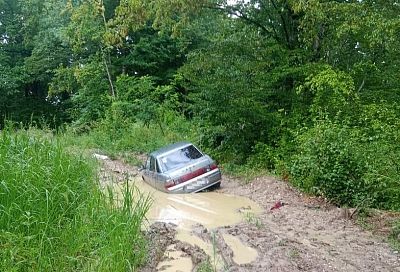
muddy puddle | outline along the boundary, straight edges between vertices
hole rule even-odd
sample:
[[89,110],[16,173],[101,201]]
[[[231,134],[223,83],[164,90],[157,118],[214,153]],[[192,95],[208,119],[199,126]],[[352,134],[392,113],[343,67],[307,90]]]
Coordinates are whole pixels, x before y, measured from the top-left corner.
[[[218,270],[223,269],[227,262],[216,250],[215,230],[238,223],[261,213],[262,209],[255,203],[248,198],[226,194],[218,193],[218,191],[207,192],[203,192],[192,194],[168,194],[157,190],[145,183],[139,178],[134,178],[129,181],[129,185],[135,189],[134,191],[145,195],[149,195],[153,201],[152,205],[147,214],[148,226],[156,222],[173,223],[176,227],[176,240],[184,242],[197,247],[204,251],[209,257],[211,264]],[[229,247],[231,252],[231,260],[239,265],[254,262],[257,257],[257,251],[247,245],[237,238],[231,235],[220,233],[219,239],[223,238],[223,243]],[[157,270],[162,271],[191,271],[192,264],[190,258],[178,248],[171,246],[165,251],[163,261],[158,264]]]

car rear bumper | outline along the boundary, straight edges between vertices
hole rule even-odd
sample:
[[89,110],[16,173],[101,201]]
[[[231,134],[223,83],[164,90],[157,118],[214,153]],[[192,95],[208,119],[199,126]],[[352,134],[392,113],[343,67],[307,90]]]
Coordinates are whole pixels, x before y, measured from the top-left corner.
[[187,181],[183,183],[178,184],[167,189],[168,194],[169,193],[193,193],[201,191],[221,182],[221,173],[219,169],[217,168],[199,176]]

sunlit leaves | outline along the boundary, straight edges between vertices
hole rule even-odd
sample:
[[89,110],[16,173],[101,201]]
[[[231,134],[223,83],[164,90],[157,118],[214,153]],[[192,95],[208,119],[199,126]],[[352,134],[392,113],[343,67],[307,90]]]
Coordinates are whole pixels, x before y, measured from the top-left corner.
[[344,72],[332,70],[332,67],[326,66],[320,71],[316,75],[312,75],[307,78],[305,83],[298,88],[299,92],[310,91],[313,95],[313,101],[311,105],[310,110],[316,118],[324,116],[335,117],[344,110],[348,115],[351,108],[357,100],[354,83],[352,77]]
[[96,1],[88,1],[83,4],[73,9],[71,17],[71,22],[68,27],[68,32],[70,39],[70,43],[75,52],[80,53],[85,52],[96,52],[101,45],[103,36],[105,31],[101,16]]

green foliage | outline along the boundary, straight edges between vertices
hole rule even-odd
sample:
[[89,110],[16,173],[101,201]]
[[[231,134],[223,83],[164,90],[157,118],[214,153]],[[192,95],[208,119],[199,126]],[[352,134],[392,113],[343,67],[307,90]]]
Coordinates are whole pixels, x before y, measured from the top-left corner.
[[309,91],[313,97],[311,106],[310,107],[310,111],[315,119],[322,116],[328,116],[331,118],[338,118],[339,113],[348,117],[350,112],[357,106],[357,96],[355,93],[355,89],[352,77],[344,72],[340,71],[334,71],[332,67],[326,66],[323,70],[318,72],[318,74],[309,76],[306,80],[304,84],[298,87],[299,92]]
[[206,260],[199,264],[196,271],[201,272],[214,272],[215,270],[210,260]]
[[[181,72],[193,90],[189,97],[194,100],[193,110],[198,118],[203,121],[206,132],[203,137],[216,137],[206,140],[220,146],[227,152],[235,154],[239,162],[244,160],[243,156],[247,156],[257,142],[263,142],[274,146],[277,136],[280,119],[279,111],[290,112],[296,98],[294,90],[289,88],[301,74],[301,69],[292,66],[293,59],[288,55],[286,49],[272,41],[260,35],[257,31],[237,22],[234,27],[226,18],[220,18],[214,23],[220,28],[219,32],[211,33],[209,37],[211,44],[206,47],[194,51],[189,55],[188,62],[182,67]],[[212,130],[220,131],[219,135]]]
[[[300,34],[303,41],[303,46],[311,51],[314,57],[352,75],[357,92],[371,96],[375,94],[388,96],[399,90],[399,82],[394,74],[394,67],[398,65],[399,58],[395,57],[399,54],[399,40],[397,34],[400,30],[399,11],[399,7],[395,0],[381,1],[353,1],[349,3],[345,1],[327,1],[313,0],[311,1],[293,1],[296,12],[303,15]],[[382,81],[386,82],[383,89]]]
[[67,28],[67,36],[74,52],[78,54],[82,54],[84,55],[91,54],[98,51],[103,45],[103,35],[105,34],[106,28],[103,22],[102,13],[104,9],[102,1],[91,0],[85,1],[75,7],[68,5],[66,7],[66,12],[70,12],[71,20]]
[[257,217],[254,213],[248,212],[244,214],[245,221],[246,221],[250,224],[254,225],[258,228],[256,229],[262,229],[264,226],[260,218]]
[[298,148],[290,166],[290,172],[293,183],[307,191],[325,196],[333,200],[338,204],[357,205],[361,204],[379,208],[400,210],[398,161],[400,154],[398,141],[400,125],[398,121],[390,122],[390,116],[394,114],[393,109],[388,108],[376,108],[369,106],[364,109],[361,120],[369,122],[368,116],[385,114],[384,123],[374,119],[377,125],[358,127],[353,127],[328,121],[320,121],[313,127],[300,134],[297,139]]
[[310,192],[320,194],[329,198],[340,204],[347,203],[351,205],[357,204],[357,201],[362,200],[367,196],[368,189],[362,179],[363,174],[366,169],[364,163],[357,155],[355,146],[356,142],[353,137],[350,129],[326,122],[322,122],[303,134],[299,138],[299,149],[291,167],[291,172],[294,183],[299,186]]
[[393,105],[384,103],[377,104],[372,104],[364,107],[359,120],[359,140],[361,144],[359,152],[363,154],[363,158],[369,170],[364,174],[364,180],[374,188],[370,193],[376,201],[372,204],[379,208],[400,210],[400,191],[399,187],[400,177],[399,172],[400,166],[399,162],[400,158],[400,149],[399,145],[400,137],[400,109],[398,105]]
[[54,98],[57,97],[65,95],[69,95],[74,93],[78,90],[79,86],[74,72],[76,70],[72,67],[65,67],[61,65],[55,71],[54,77],[53,77],[51,82],[49,84],[49,95]]
[[266,144],[262,143],[258,143],[254,146],[253,153],[248,159],[247,162],[248,166],[249,165],[256,168],[262,169],[264,168],[269,169],[273,169],[275,166],[277,158],[276,157],[276,150],[270,146]]
[[168,144],[179,141],[190,141],[195,143],[199,143],[198,134],[196,127],[193,123],[187,121],[184,117],[178,115],[174,115],[173,122],[161,128],[158,124],[145,125],[141,122],[132,122],[116,114],[117,115],[108,115],[108,118],[97,124],[97,126],[89,130],[89,132],[82,134],[80,130],[77,131],[75,127],[69,128],[61,137],[62,141],[71,146],[81,146],[87,148],[96,148],[101,150],[112,156],[124,156],[124,153],[148,153]]
[[150,75],[155,82],[161,84],[166,84],[171,80],[177,68],[180,67],[185,59],[184,55],[186,52],[186,41],[181,38],[173,38],[166,34],[157,31],[149,26],[146,26],[134,32],[129,32],[125,40],[118,45],[120,56],[115,60],[115,64],[123,67],[123,73],[140,77]]
[[0,106],[1,124],[5,117],[27,124],[33,120],[43,120],[54,127],[65,121],[64,107],[47,98],[47,85],[53,75],[53,69],[68,61],[70,51],[62,41],[60,34],[60,27],[66,18],[59,14],[60,1],[38,1],[34,0],[26,1],[11,1],[7,0],[0,3],[1,16],[0,35],[0,69],[2,76],[0,83]]
[[[10,126],[0,133],[0,247],[0,271],[80,271],[85,270],[107,271],[111,269],[119,271],[135,270],[145,259],[145,242],[141,229],[141,223],[150,203],[144,197],[137,199],[137,206],[126,205],[121,209],[109,203],[97,186],[94,164],[87,162],[86,158],[73,156],[65,153],[61,143],[53,141],[41,133],[19,130],[15,134]],[[124,193],[124,204],[132,203],[130,191]]]
[[111,111],[116,112],[123,118],[137,119],[148,125],[152,122],[156,123],[162,128],[163,124],[168,124],[180,107],[179,95],[172,86],[168,85],[164,86],[155,86],[155,82],[149,77],[132,77],[125,75],[118,77],[116,84],[119,94],[117,101],[113,103]]
[[103,68],[104,68],[101,64],[101,56],[95,56],[87,63],[80,66],[75,69],[74,74],[76,80],[80,87],[77,93],[72,96],[72,101],[74,105],[72,115],[73,119],[77,121],[78,124],[83,124],[98,120],[104,117],[108,108],[111,103],[111,96],[107,82],[106,73]]

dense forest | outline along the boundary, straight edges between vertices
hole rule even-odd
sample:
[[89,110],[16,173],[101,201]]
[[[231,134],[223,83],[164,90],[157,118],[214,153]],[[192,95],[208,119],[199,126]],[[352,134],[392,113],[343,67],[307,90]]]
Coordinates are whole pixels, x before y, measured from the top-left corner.
[[[0,127],[4,127],[5,119],[23,124],[49,127],[57,131],[73,131],[77,136],[102,131],[102,141],[111,142],[116,150],[130,149],[143,152],[162,143],[158,139],[174,133],[173,139],[190,139],[203,147],[223,163],[254,169],[267,169],[309,192],[327,197],[336,203],[354,206],[359,205],[400,210],[400,157],[400,57],[400,3],[396,0],[311,0],[307,1],[275,0],[222,1],[216,0],[63,0],[0,0]],[[155,145],[143,144],[154,139]],[[148,135],[139,132],[146,129]]]

